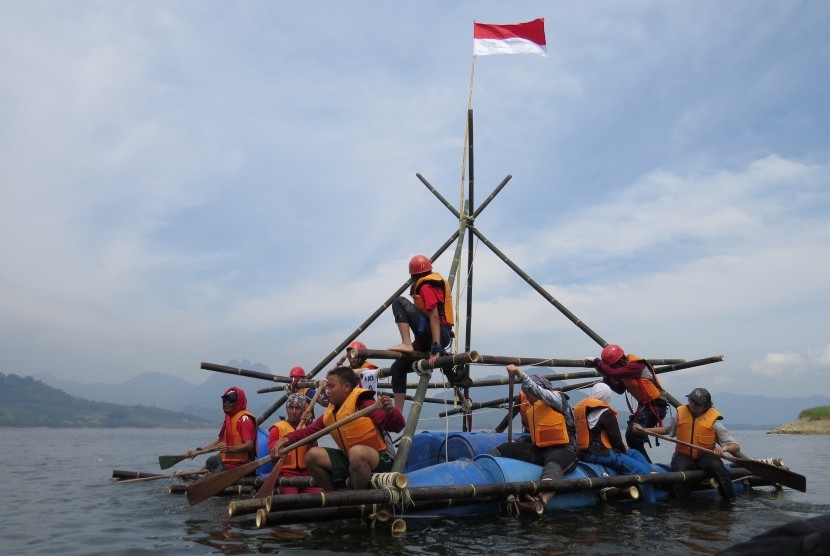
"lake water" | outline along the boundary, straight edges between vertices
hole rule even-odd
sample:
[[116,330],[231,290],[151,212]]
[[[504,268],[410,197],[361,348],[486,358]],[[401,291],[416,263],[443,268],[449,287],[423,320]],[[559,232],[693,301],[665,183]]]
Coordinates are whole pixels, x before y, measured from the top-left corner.
[[[130,554],[396,554],[639,554],[646,550],[658,554],[712,554],[770,528],[792,520],[830,513],[830,436],[768,435],[761,431],[734,431],[746,453],[756,457],[783,457],[792,470],[807,476],[808,493],[762,487],[740,497],[733,506],[705,496],[686,501],[673,500],[653,506],[638,504],[599,505],[593,509],[548,514],[541,518],[500,516],[416,523],[411,521],[405,534],[393,535],[386,524],[372,527],[351,521],[257,529],[227,518],[227,498],[215,498],[190,508],[184,496],[167,494],[168,480],[122,485],[110,479],[113,469],[158,472],[158,455],[183,453],[186,449],[207,443],[216,434],[213,430],[83,429],[0,429],[3,504],[0,508],[0,554]],[[665,443],[651,451],[654,461],[669,462],[673,446]],[[196,468],[184,461],[174,469]]]

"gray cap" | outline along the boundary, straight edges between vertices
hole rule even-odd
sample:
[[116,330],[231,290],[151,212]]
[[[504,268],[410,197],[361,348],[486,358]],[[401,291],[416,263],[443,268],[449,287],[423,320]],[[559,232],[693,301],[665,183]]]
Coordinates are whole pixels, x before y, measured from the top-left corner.
[[712,399],[710,394],[707,389],[701,388],[695,388],[691,393],[686,396],[689,400],[694,402],[707,408],[712,406]]

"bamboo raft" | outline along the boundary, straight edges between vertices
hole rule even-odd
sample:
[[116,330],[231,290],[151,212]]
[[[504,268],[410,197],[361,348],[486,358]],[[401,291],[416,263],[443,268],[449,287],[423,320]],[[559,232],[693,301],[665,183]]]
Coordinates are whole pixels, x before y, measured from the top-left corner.
[[[419,381],[406,387],[415,391],[399,442],[392,472],[372,476],[372,488],[361,490],[348,489],[316,494],[275,495],[250,498],[275,465],[267,449],[268,433],[259,427],[256,477],[244,477],[228,488],[217,489],[216,495],[236,497],[227,506],[231,518],[255,527],[341,519],[367,519],[377,523],[389,523],[393,532],[406,531],[406,520],[489,514],[504,511],[518,513],[518,498],[543,492],[555,492],[545,508],[538,508],[538,512],[591,506],[600,503],[642,503],[667,499],[672,484],[690,482],[695,493],[718,496],[714,482],[701,471],[672,472],[667,465],[655,464],[648,475],[621,475],[603,466],[582,462],[561,481],[538,481],[542,468],[529,463],[487,455],[493,448],[513,437],[512,428],[518,397],[513,395],[514,384],[508,377],[478,381],[470,380],[470,366],[511,364],[538,367],[537,374],[556,381],[588,379],[561,387],[562,392],[590,387],[602,378],[594,369],[593,359],[536,358],[484,355],[471,349],[473,270],[476,242],[480,242],[535,291],[600,347],[610,344],[497,248],[476,225],[476,219],[512,177],[507,175],[478,208],[474,203],[473,123],[471,106],[467,115],[467,190],[460,209],[454,208],[420,173],[415,175],[456,219],[455,231],[429,258],[433,262],[455,243],[455,250],[447,279],[452,290],[463,266],[465,271],[466,313],[463,348],[456,354],[439,357],[433,366],[428,364],[429,354],[374,350],[350,350],[351,357],[408,360]],[[781,460],[754,460],[729,458],[733,463],[726,465],[738,495],[756,486],[787,487],[806,490],[806,479],[788,470]],[[458,406],[440,413],[441,417],[464,413],[463,431],[440,434],[416,431],[424,403],[447,403],[445,399],[426,397],[428,389],[452,390]],[[277,399],[256,421],[261,427],[287,399],[286,387],[294,383],[291,377],[202,362],[201,369],[278,383],[258,393],[281,392]],[[312,381],[412,285],[411,277],[312,369],[298,387],[313,387]],[[506,406],[507,414],[494,432],[472,432],[472,411]],[[693,360],[647,358],[657,374],[721,362],[722,355]],[[508,385],[508,397],[479,403],[470,401],[470,388]],[[311,486],[310,478],[282,477],[277,484],[284,486]],[[113,478],[140,480],[147,475],[114,470]],[[432,382],[433,368],[444,370],[449,382]],[[187,493],[192,504],[187,484],[170,485],[170,493]],[[539,372],[547,368],[573,368],[582,370],[553,374]],[[675,407],[681,404],[665,390],[662,395]],[[467,264],[461,262],[465,239],[467,241]],[[389,377],[389,369],[380,369],[379,378]],[[380,383],[379,390],[390,389],[389,384]]]
[[[556,494],[540,512],[589,507],[601,503],[643,503],[667,500],[672,485],[682,482],[692,483],[695,494],[718,496],[715,482],[702,471],[672,472],[666,464],[654,464],[649,475],[619,475],[611,469],[583,461],[561,481],[539,481],[540,467],[526,462],[487,455],[491,450],[508,439],[508,432],[461,431],[444,433],[418,432],[408,425],[401,438],[396,469],[392,473],[373,475],[371,488],[363,490],[350,489],[311,494],[274,495],[258,498],[252,497],[271,469],[272,461],[257,469],[256,477],[246,477],[215,495],[234,498],[228,504],[228,516],[248,526],[263,527],[281,524],[347,519],[367,519],[375,523],[388,523],[394,532],[405,531],[407,521],[499,513],[518,513],[518,499],[550,490]],[[503,364],[505,360],[520,360],[572,367],[585,360],[535,359],[483,356],[475,352],[447,356],[433,366],[463,362]],[[764,486],[780,489],[782,484],[736,464],[727,467],[739,495],[755,487]],[[417,353],[409,356],[421,376],[410,417],[425,403],[431,403],[425,394],[429,388],[447,388],[446,383],[430,383],[432,374]],[[655,372],[664,373],[723,361],[720,355],[691,361],[655,359]],[[589,378],[595,380],[563,386],[564,391],[591,386],[601,377],[594,371],[581,371],[577,373],[539,374],[554,380]],[[277,486],[314,487],[311,477],[280,477]],[[283,382],[259,372],[233,368],[233,374]],[[267,433],[259,427],[259,457],[267,461]],[[511,397],[467,406],[466,410],[504,405]],[[501,385],[507,381],[489,379],[469,383],[470,388]],[[154,475],[114,470],[113,478],[124,479]],[[764,465],[787,472],[783,460],[758,460]],[[169,485],[169,493],[186,493],[187,482]],[[370,354],[377,359],[386,355],[383,351],[367,350],[352,355],[364,357]],[[203,368],[219,372],[229,372],[226,367],[204,363]],[[465,411],[460,406],[451,412]]]

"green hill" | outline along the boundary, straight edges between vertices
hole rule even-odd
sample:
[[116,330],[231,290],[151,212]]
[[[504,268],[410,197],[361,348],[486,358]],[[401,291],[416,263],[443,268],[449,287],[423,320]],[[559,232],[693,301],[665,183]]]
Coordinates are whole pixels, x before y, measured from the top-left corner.
[[91,401],[71,396],[63,391],[49,386],[30,377],[22,377],[12,374],[6,375],[0,372],[0,427],[145,427],[192,428],[215,427],[217,424],[192,415],[139,405],[130,406]]
[[804,420],[810,420],[814,421],[825,420],[830,420],[830,406],[820,406],[803,410],[799,415],[798,418]]

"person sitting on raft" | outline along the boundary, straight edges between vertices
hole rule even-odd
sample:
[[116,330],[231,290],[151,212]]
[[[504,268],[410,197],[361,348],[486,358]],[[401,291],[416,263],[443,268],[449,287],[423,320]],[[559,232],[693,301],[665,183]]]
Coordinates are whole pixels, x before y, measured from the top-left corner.
[[[562,392],[555,390],[549,380],[536,375],[527,375],[511,363],[506,367],[507,371],[522,381],[521,389],[530,404],[525,413],[530,434],[516,442],[502,444],[492,451],[491,455],[521,460],[542,466],[541,481],[561,480],[577,463],[577,446],[573,412],[568,403],[569,397]],[[538,506],[544,508],[553,496],[554,492],[542,492],[538,497],[532,498],[519,504],[520,511],[538,512]]]
[[[633,448],[627,448],[623,441],[617,418],[617,413],[610,404],[612,391],[608,385],[599,381],[593,386],[589,396],[573,407],[579,452],[579,459],[585,462],[599,464],[614,470],[623,475],[645,475],[652,472],[651,466],[642,453]],[[654,502],[653,487],[644,484],[642,488],[647,502]]]
[[[634,425],[640,430],[675,437],[681,441],[714,451],[715,456],[677,443],[671,463],[671,471],[703,470],[716,479],[720,495],[726,500],[734,501],[736,497],[730,475],[719,456],[728,453],[736,453],[740,451],[740,446],[730,432],[721,421],[723,417],[713,406],[711,394],[705,388],[696,388],[687,396],[688,404],[677,408],[677,422],[664,427],[645,428]],[[674,492],[680,498],[689,496],[691,489],[689,483],[682,482],[674,485]]]
[[234,468],[254,460],[257,452],[257,432],[256,419],[251,412],[247,410],[247,398],[243,389],[235,386],[226,390],[221,397],[224,415],[224,421],[217,439],[201,447],[186,452],[187,456],[192,459],[196,452],[206,449],[218,448],[220,453],[209,457],[204,466],[211,474]]
[[[368,489],[372,472],[387,472],[391,470],[395,455],[389,432],[400,432],[405,427],[405,420],[388,396],[382,395],[378,400],[383,407],[331,431],[331,435],[338,448],[313,447],[306,454],[306,464],[316,484],[327,491],[335,490],[335,483],[348,478],[350,486],[355,489]],[[308,426],[287,434],[272,446],[271,455],[276,458],[283,445],[292,444],[344,419],[357,412],[374,404],[375,392],[357,387],[357,377],[351,368],[342,366],[328,371],[326,381],[326,389],[330,401],[325,413]]]
[[[283,437],[295,431],[303,422],[307,422],[304,417],[304,413],[309,402],[302,393],[294,393],[289,395],[286,404],[287,417],[273,424],[269,431],[269,450]],[[316,442],[309,445],[300,447],[295,450],[285,454],[284,458],[278,477],[310,477],[307,467],[305,457],[308,450],[316,446]],[[277,489],[279,494],[313,493],[320,492],[321,488],[311,487],[304,487],[282,486]]]
[[379,367],[366,358],[352,357],[350,353],[352,349],[366,350],[367,348],[363,342],[357,341],[353,341],[347,347],[346,353],[339,358],[338,362],[338,366],[342,366],[348,358],[348,366],[352,368],[358,377],[358,387],[365,388],[371,390],[377,390]]

